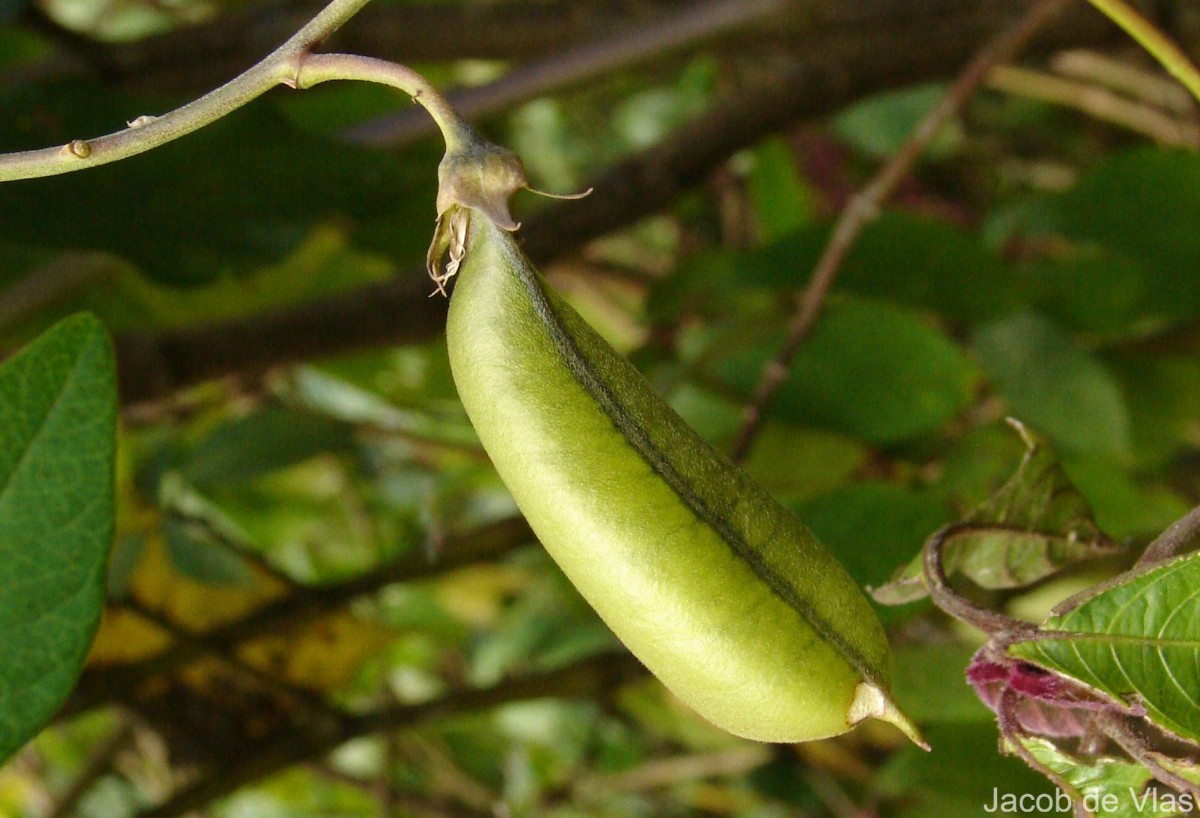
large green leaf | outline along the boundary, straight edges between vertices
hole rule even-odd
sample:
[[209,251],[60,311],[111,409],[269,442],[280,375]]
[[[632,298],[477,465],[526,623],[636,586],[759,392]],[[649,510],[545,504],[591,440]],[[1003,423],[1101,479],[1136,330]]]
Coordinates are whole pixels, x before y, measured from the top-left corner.
[[1195,230],[1195,215],[1200,209],[1200,157],[1192,150],[1141,149],[1118,155],[1103,163],[1054,203],[1052,217],[1059,232],[1082,242],[1097,245],[1145,263],[1150,268],[1147,317],[1167,319],[1193,315],[1200,309],[1200,278],[1194,274],[1200,255],[1200,232]]
[[1039,259],[1018,265],[1007,273],[1019,282],[1028,300],[1056,321],[1068,327],[1107,339],[1134,336],[1156,326],[1157,311],[1153,303],[1150,280],[1154,276],[1146,264],[1120,253],[1104,252],[1102,248],[1090,247],[1050,259]]
[[1116,381],[1100,360],[1078,344],[1073,337],[1039,314],[1029,311],[1021,311],[982,327],[974,338],[975,351],[994,386],[1006,399],[1013,414],[1046,434],[1066,450],[1117,459],[1127,458],[1131,451],[1129,415]]
[[[887,304],[847,299],[831,306],[795,359],[790,376],[769,409],[775,416],[881,444],[892,443],[926,434],[946,423],[967,405],[975,372],[968,359],[955,344],[911,311]],[[765,343],[724,346],[712,366],[713,374],[740,393],[748,394],[781,342],[776,337]]]
[[971,233],[950,223],[904,212],[891,211],[884,213],[863,232],[847,255],[836,286],[859,295],[931,311],[949,320],[976,323],[1011,311],[1017,303],[1012,273],[996,254],[992,253]]
[[[834,553],[853,578],[863,585],[874,585],[885,581],[897,563],[919,549],[930,533],[938,529],[951,519],[949,511],[940,499],[928,492],[922,493],[894,484],[878,482],[862,482],[840,488],[812,499],[796,507],[800,517]],[[887,611],[880,611],[881,616],[887,616]]]
[[62,322],[0,367],[0,759],[6,758],[33,736],[58,708],[74,684],[99,621],[103,601],[106,560],[113,534],[116,395],[113,354],[106,334],[95,318],[82,314]]
[[1196,552],[1140,573],[1131,572],[1124,580],[1105,588],[1060,615],[1052,616],[1041,626],[1048,638],[1014,644],[1009,650],[1012,655],[1066,675],[1120,699],[1143,704],[1149,717],[1161,726],[1193,741],[1200,738],[1200,555]]

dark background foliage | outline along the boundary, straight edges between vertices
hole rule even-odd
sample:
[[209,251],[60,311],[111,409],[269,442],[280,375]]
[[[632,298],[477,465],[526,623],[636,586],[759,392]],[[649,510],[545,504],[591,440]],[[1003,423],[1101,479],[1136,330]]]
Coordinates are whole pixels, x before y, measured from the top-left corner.
[[[975,813],[997,789],[1038,794],[1050,785],[998,751],[994,721],[962,676],[978,637],[922,603],[880,610],[897,646],[897,698],[928,731],[928,756],[879,725],[816,745],[750,746],[703,724],[642,673],[536,546],[480,449],[455,397],[441,336],[445,305],[424,277],[440,146],[411,101],[379,88],[339,84],[300,93],[279,90],[201,132],[144,155],[84,173],[0,185],[0,349],[8,354],[59,318],[86,308],[115,336],[123,407],[109,607],[87,669],[59,721],[0,770],[0,815],[125,816],[518,815],[936,816]],[[1014,415],[1048,439],[1107,535],[1138,546],[1200,501],[1200,120],[1193,102],[1097,12],[1079,2],[1050,23],[944,127],[887,207],[856,240],[747,457],[748,469],[810,524],[864,586],[884,583],[939,526],[966,515],[1015,472],[1024,446],[1003,419]],[[848,0],[839,3],[652,0],[375,1],[329,45],[413,64],[454,97],[491,138],[520,152],[537,188],[596,191],[580,203],[518,199],[524,245],[551,282],[711,440],[729,449],[841,209],[932,108],[974,52],[1024,14],[1026,4],[985,0]],[[31,149],[115,130],[136,116],[167,111],[245,69],[318,10],[308,2],[0,1],[0,151]],[[1038,620],[1054,602],[1121,567],[1117,560],[992,603]],[[1143,8],[1186,47],[1200,42],[1200,16],[1185,2]]]

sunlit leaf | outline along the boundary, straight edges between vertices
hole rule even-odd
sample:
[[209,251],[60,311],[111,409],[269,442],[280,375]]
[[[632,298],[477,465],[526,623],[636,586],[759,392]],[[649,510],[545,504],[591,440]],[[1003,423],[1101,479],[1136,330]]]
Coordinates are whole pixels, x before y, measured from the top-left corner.
[[0,366],[0,760],[7,757],[33,736],[60,706],[76,680],[99,621],[103,600],[107,558],[113,537],[116,398],[115,367],[110,343],[101,325],[92,316],[78,315],[61,323]]
[[1149,717],[1161,726],[1191,740],[1200,740],[1200,618],[1197,597],[1200,593],[1200,554],[1188,554],[1144,572],[1130,572],[1123,580],[1101,590],[1064,613],[1049,618],[1040,628],[1047,638],[1015,644],[1008,649],[1012,655],[1066,675],[1127,702],[1144,704]]
[[[781,501],[802,501],[839,487],[850,481],[855,473],[868,459],[868,451],[861,443],[840,435],[805,428],[779,422],[770,422],[764,425],[745,464],[747,471]],[[743,420],[739,412],[736,417],[739,423]]]

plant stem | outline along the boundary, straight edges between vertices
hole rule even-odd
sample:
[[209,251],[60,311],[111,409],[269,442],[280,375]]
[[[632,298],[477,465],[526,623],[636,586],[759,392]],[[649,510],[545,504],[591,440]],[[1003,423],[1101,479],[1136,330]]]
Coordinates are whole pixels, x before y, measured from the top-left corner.
[[1179,47],[1136,11],[1121,0],[1088,0],[1092,5],[1119,26],[1156,59],[1200,101],[1200,72]]
[[294,83],[296,88],[306,89],[324,82],[338,80],[366,81],[390,86],[406,93],[427,110],[443,134],[448,151],[452,152],[470,138],[471,129],[439,92],[421,75],[403,65],[365,56],[346,54],[305,54],[300,57]]
[[371,58],[343,55],[312,55],[310,51],[364,7],[369,0],[333,0],[316,17],[264,59],[234,79],[203,96],[158,118],[145,116],[133,119],[127,129],[92,139],[76,139],[62,146],[0,155],[0,182],[55,175],[89,168],[137,155],[183,136],[217,120],[281,84],[301,89],[334,79],[355,79],[382,83],[405,91],[429,110],[445,136],[448,147],[459,144],[469,129],[439,94],[424,78],[402,66]]

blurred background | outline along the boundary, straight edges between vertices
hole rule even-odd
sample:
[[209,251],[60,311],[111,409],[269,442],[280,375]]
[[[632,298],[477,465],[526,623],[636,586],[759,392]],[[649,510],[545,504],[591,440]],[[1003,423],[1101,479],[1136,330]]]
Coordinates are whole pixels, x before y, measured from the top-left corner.
[[[535,543],[467,424],[448,372],[442,329],[446,306],[424,274],[441,146],[421,108],[382,87],[334,83],[301,93],[280,89],[194,135],[135,158],[78,174],[0,185],[0,349],[7,354],[64,314],[93,310],[116,337],[122,387],[119,527],[109,577],[111,603],[83,679],[60,719],[0,771],[2,816],[281,818],[327,816],[941,816],[977,813],[994,789],[1043,793],[1049,785],[998,752],[994,720],[962,680],[979,635],[956,628],[925,603],[879,609],[897,648],[896,698],[922,726],[935,752],[925,755],[881,724],[813,745],[765,746],[733,739],[688,712],[628,657]],[[854,243],[747,456],[748,469],[811,526],[863,586],[884,583],[939,526],[968,514],[1015,471],[1024,445],[1003,419],[1012,414],[1049,439],[1106,534],[1136,547],[1200,501],[1200,125],[1195,102],[1087,3],[1076,2],[1043,27],[1017,59],[994,69]],[[326,46],[401,61],[425,73],[491,138],[521,154],[536,188],[596,191],[578,203],[516,197],[524,246],[555,288],[636,364],[703,435],[728,451],[839,214],[931,110],[973,55],[1029,8],[1009,0],[376,0]],[[207,0],[0,0],[0,151],[33,149],[118,130],[138,116],[162,114],[238,74],[303,25],[320,4]],[[1200,8],[1183,0],[1137,4],[1186,49],[1200,44]],[[1033,619],[1096,573],[991,600]]]

